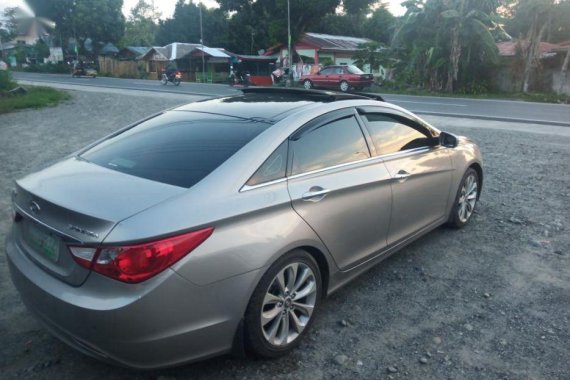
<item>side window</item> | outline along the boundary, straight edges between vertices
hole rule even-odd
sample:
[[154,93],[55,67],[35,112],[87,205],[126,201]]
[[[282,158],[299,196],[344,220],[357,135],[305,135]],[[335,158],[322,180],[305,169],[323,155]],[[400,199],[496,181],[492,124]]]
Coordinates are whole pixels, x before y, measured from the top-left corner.
[[326,69],[322,69],[320,72],[321,75],[327,75],[331,74],[332,69],[328,68],[324,68]]
[[330,122],[319,127],[302,134],[299,138],[290,142],[292,154],[292,175],[298,174],[329,167],[336,165],[368,158],[370,157],[368,149],[364,137],[354,116],[350,116]]
[[248,186],[252,186],[284,178],[286,174],[288,143],[288,141],[285,141],[273,152],[254,174],[247,183]]
[[387,115],[370,113],[362,116],[367,120],[367,125],[377,152],[379,155],[383,155],[425,146],[429,146],[430,142],[429,136],[421,132],[410,125],[404,124],[403,120]]

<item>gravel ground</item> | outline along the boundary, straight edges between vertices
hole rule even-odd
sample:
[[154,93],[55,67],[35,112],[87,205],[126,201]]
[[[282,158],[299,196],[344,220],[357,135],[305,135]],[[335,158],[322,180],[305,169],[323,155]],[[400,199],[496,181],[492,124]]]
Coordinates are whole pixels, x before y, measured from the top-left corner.
[[[3,245],[0,249],[0,372],[3,379],[30,378],[111,379],[132,378],[149,379],[186,378],[195,379],[246,378],[311,379],[349,378],[384,379],[570,379],[570,235],[570,138],[567,131],[543,126],[524,126],[523,130],[541,130],[540,134],[520,131],[519,126],[502,123],[444,118],[429,118],[434,124],[452,132],[469,135],[480,144],[485,160],[485,184],[478,210],[469,226],[459,231],[441,228],[426,236],[363,275],[325,301],[312,329],[301,346],[289,356],[275,360],[238,359],[226,356],[179,368],[150,372],[137,372],[104,364],[76,352],[49,335],[26,311],[9,279]],[[153,112],[184,102],[184,98],[157,98],[81,92],[72,92],[73,100],[52,109],[32,110],[0,116],[0,235],[4,236],[9,227],[9,192],[12,180],[45,163],[61,157],[121,126]]]

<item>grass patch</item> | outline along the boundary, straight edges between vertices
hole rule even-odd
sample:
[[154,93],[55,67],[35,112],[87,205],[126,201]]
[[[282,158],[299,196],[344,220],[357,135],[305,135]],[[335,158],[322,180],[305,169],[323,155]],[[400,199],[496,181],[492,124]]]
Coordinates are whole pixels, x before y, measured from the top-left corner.
[[30,108],[38,108],[55,106],[61,102],[70,99],[70,95],[68,93],[51,88],[45,87],[27,87],[28,93],[24,95],[16,96],[0,96],[0,114],[7,113],[16,110]]

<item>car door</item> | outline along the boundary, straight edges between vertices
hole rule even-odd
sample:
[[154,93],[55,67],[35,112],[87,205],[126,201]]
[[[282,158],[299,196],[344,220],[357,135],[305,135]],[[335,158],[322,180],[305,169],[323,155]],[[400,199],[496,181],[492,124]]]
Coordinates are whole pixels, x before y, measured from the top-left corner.
[[397,243],[423,229],[433,225],[446,219],[447,204],[451,189],[452,172],[453,168],[448,148],[441,146],[436,132],[430,128],[401,114],[396,114],[379,110],[373,107],[359,110],[372,139],[376,152],[383,160],[392,178],[392,214],[388,236],[388,245]]
[[371,158],[370,151],[358,121],[354,109],[345,109],[328,114],[308,124],[289,138],[288,187],[294,209],[313,229],[325,244],[341,269],[346,269],[363,261],[386,246],[391,206],[391,177],[380,158]]
[[317,87],[327,87],[327,83],[328,77],[332,72],[333,68],[325,68],[319,72],[318,75],[315,75],[314,80],[314,85]]

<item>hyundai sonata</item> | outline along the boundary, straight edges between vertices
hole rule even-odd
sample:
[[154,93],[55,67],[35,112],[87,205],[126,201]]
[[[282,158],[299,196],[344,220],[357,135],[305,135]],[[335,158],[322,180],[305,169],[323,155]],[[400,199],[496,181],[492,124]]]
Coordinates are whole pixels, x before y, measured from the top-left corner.
[[442,132],[401,107],[358,95],[318,91],[263,89],[245,89],[243,94],[197,102],[169,110],[126,127],[44,169],[18,180],[13,191],[14,222],[5,245],[12,279],[28,309],[58,338],[85,353],[102,360],[138,368],[152,368],[176,365],[232,351],[244,352],[244,348],[264,357],[277,357],[293,349],[307,332],[324,297],[364,271],[422,235],[445,223],[462,228],[471,218],[484,181],[479,148],[469,139]]

